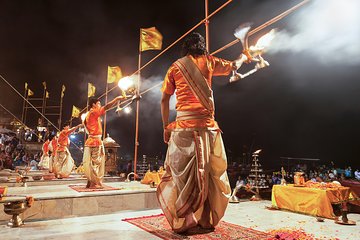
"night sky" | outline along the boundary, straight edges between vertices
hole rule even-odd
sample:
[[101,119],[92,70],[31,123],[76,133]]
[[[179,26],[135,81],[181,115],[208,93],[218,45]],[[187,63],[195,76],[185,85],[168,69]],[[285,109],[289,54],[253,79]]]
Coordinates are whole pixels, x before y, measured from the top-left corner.
[[[355,23],[359,23],[359,2],[355,0],[339,1],[315,0],[271,26],[249,38],[250,44],[254,44],[258,38],[272,28],[277,28],[279,36],[264,57],[269,62],[270,66],[238,82],[229,84],[228,77],[214,77],[213,84],[216,107],[216,118],[223,132],[223,137],[229,158],[236,159],[242,152],[263,149],[259,159],[268,166],[281,162],[280,157],[309,158],[318,158],[326,162],[333,161],[339,166],[360,167],[360,126],[359,76],[360,70],[360,33]],[[23,94],[25,81],[35,93],[35,97],[42,97],[42,82],[46,80],[50,94],[49,103],[59,103],[61,84],[66,86],[63,121],[70,119],[72,104],[82,108],[86,105],[87,83],[91,81],[97,88],[97,94],[101,95],[105,90],[107,66],[120,66],[124,75],[130,75],[138,69],[139,28],[155,27],[163,34],[163,48],[168,46],[204,18],[204,1],[100,1],[34,0],[30,1],[0,0],[0,74]],[[256,27],[300,2],[287,0],[238,0],[232,2],[210,20],[210,53],[235,39],[233,33],[241,23],[250,22]],[[162,141],[162,126],[160,112],[160,87],[143,95],[141,100],[140,113],[139,155],[164,156],[167,147]],[[113,110],[109,112],[108,132],[121,146],[121,155],[133,156],[135,124],[135,104],[131,114],[117,116]],[[179,56],[181,44],[177,44],[142,71],[142,91],[161,82],[168,68]],[[22,99],[1,80],[0,85],[0,102],[21,118]],[[237,58],[243,49],[239,43],[215,55],[230,60]],[[144,51],[142,55],[142,65],[154,57],[159,51]],[[210,14],[227,1],[209,1]],[[29,125],[35,126],[38,115],[29,113]],[[205,29],[202,25],[195,30],[205,35]],[[118,89],[110,93],[110,98],[119,94]],[[245,67],[239,71],[243,73],[251,68]]]

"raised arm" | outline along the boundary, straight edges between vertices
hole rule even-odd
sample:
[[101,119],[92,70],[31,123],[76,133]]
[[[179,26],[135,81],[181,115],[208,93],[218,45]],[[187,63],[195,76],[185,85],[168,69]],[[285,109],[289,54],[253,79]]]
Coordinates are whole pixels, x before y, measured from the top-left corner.
[[116,105],[115,104],[119,101],[127,99],[126,98],[126,96],[119,96],[113,99],[113,100],[109,102],[105,105],[104,106],[105,111],[106,111],[112,107]]

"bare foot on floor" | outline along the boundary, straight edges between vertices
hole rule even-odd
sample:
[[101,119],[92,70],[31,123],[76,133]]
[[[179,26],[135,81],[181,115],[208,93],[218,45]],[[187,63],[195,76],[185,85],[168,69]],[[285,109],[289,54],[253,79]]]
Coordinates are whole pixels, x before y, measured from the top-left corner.
[[183,233],[194,227],[196,227],[198,223],[193,213],[191,213],[185,216],[185,222],[184,226],[178,229],[174,229],[174,232],[179,233]]

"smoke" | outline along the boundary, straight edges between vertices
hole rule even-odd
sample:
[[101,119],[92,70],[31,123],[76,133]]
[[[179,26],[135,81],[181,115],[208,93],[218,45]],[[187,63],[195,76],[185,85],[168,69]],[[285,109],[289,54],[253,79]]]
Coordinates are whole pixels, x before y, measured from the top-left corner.
[[290,51],[296,53],[302,52],[308,54],[309,58],[316,59],[320,62],[329,64],[336,63],[355,65],[360,63],[360,33],[359,29],[356,25],[360,19],[359,15],[360,3],[358,0],[349,0],[345,1],[331,0],[315,0],[302,11],[295,15],[289,25],[294,26],[293,32],[281,31],[277,32],[276,36],[269,49],[269,53],[275,53],[285,51]]

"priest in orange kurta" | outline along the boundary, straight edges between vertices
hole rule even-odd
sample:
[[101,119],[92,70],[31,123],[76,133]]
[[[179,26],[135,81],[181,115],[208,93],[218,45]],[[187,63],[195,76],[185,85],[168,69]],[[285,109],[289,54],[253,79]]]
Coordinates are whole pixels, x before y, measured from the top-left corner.
[[50,162],[49,153],[49,146],[50,142],[48,138],[43,144],[42,149],[42,154],[41,159],[38,165],[40,169],[49,169],[49,160]]
[[84,173],[88,180],[87,188],[103,188],[102,184],[105,171],[105,153],[103,144],[101,139],[102,135],[102,126],[100,117],[105,114],[106,110],[107,110],[113,106],[119,101],[124,99],[127,97],[119,96],[114,99],[108,103],[104,106],[101,106],[99,99],[95,98],[91,98],[89,101],[89,106],[90,110],[86,114],[84,124],[88,137],[85,143],[84,153],[83,160]]
[[61,179],[62,178],[68,178],[75,165],[72,157],[70,152],[69,151],[68,147],[70,143],[69,139],[69,135],[82,125],[83,124],[80,124],[72,128],[70,128],[68,124],[64,126],[64,128],[60,133],[57,142],[57,148],[54,160],[53,161],[53,171],[56,177]]
[[49,150],[51,153],[49,160],[49,172],[52,173],[53,173],[53,162],[56,154],[57,146],[57,136],[53,136],[53,137],[50,142],[49,146]]
[[[171,65],[165,77],[162,88],[161,112],[164,130],[164,142],[168,144],[168,149],[165,162],[165,172],[157,189],[157,196],[161,207],[174,232],[184,232],[197,225],[203,228],[212,229],[217,225],[224,214],[231,192],[227,174],[227,161],[220,128],[214,118],[215,110],[211,87],[213,76],[228,75],[239,67],[247,59],[244,55],[240,60],[233,62],[208,55],[206,51],[204,38],[199,33],[192,33],[185,40],[183,46],[183,57]],[[169,99],[176,91],[176,108],[177,114],[176,121],[169,123]]]

